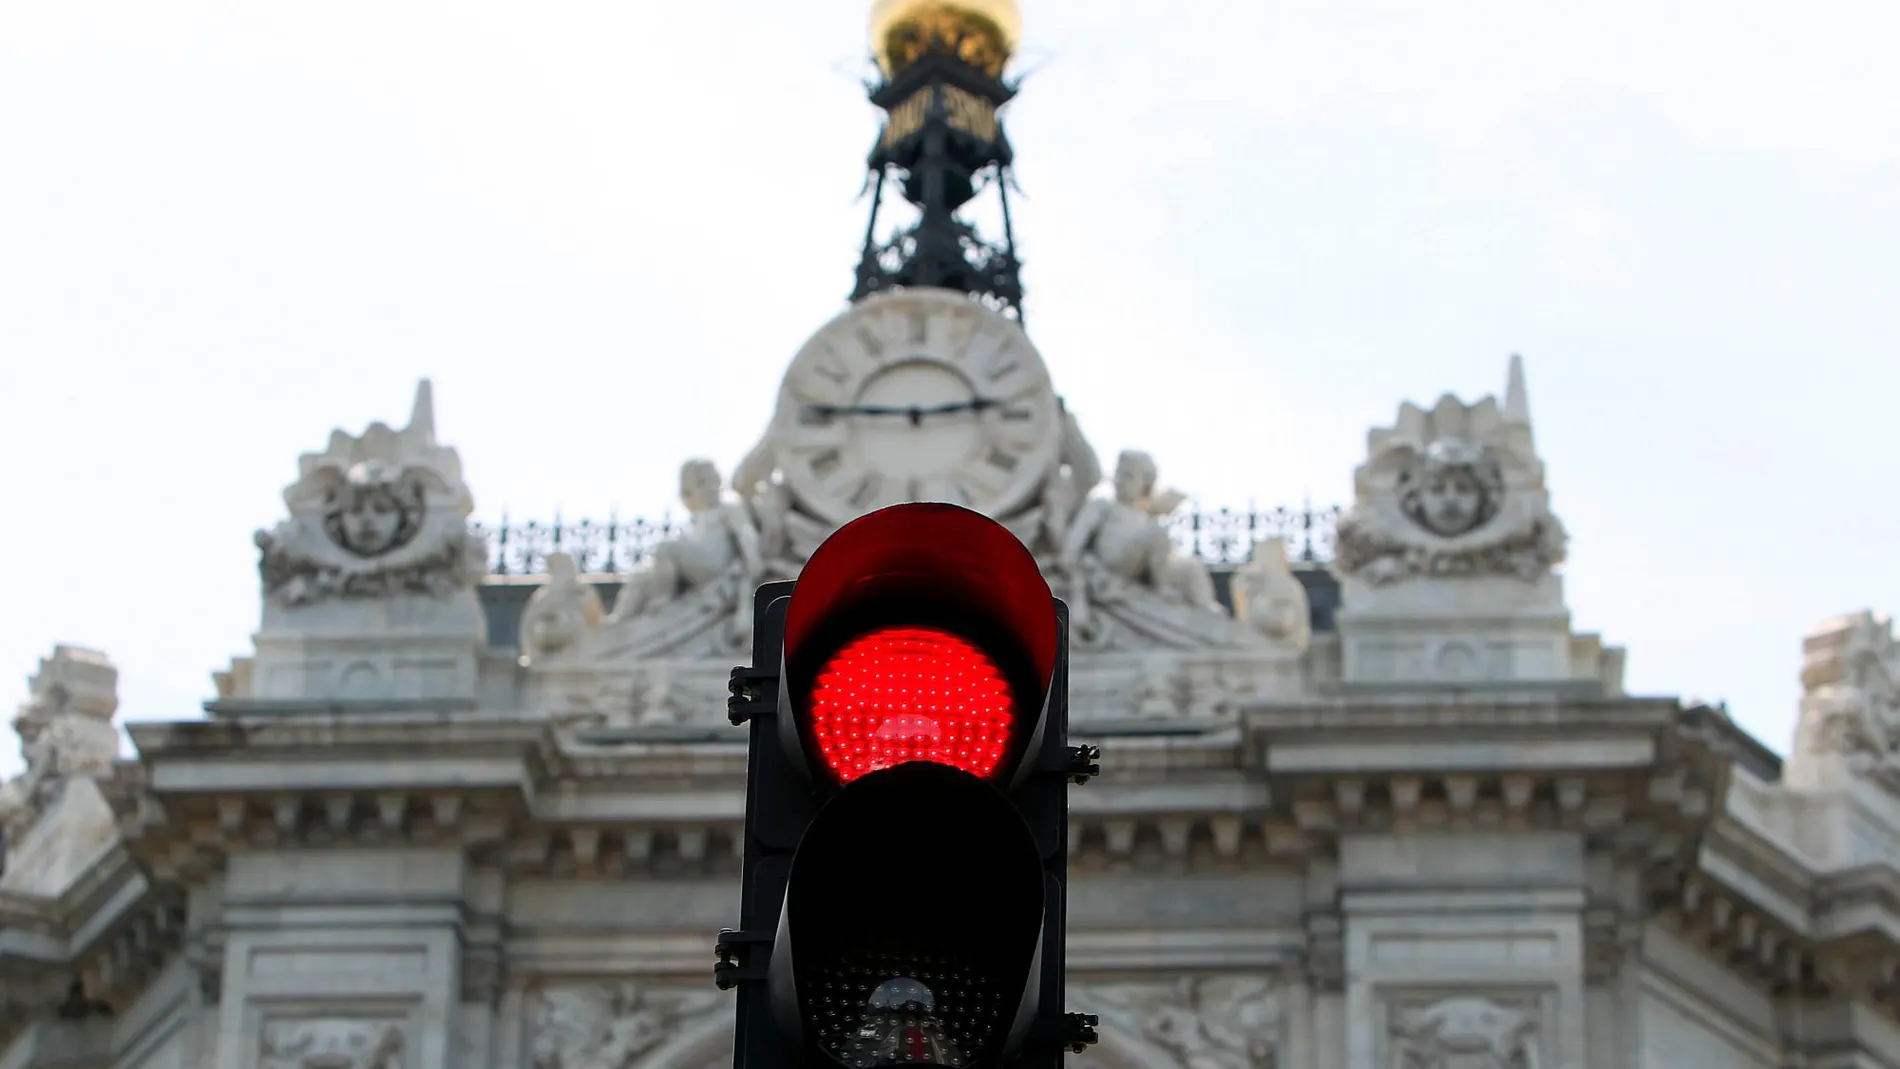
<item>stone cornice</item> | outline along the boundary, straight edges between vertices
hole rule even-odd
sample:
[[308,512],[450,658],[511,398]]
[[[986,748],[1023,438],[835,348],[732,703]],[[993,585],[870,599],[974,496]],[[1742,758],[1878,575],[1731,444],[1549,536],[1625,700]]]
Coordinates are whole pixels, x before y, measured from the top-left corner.
[[1735,775],[1728,803],[1710,824],[1692,868],[1675,873],[1651,872],[1650,904],[1657,918],[1708,954],[1751,976],[1776,992],[1822,998],[1843,996],[1867,1000],[1892,1018],[1900,1019],[1900,864],[1884,860],[1829,869],[1818,868],[1802,826],[1773,826],[1768,816],[1777,802],[1796,812],[1832,804],[1851,807],[1858,801],[1852,790],[1830,796],[1787,791],[1744,774]]
[[[1591,896],[1592,924],[1627,944],[1627,928],[1655,909],[1713,953],[1750,961],[1773,984],[1900,991],[1900,870],[1883,864],[1819,875],[1786,833],[1751,815],[1752,797],[1781,790],[1734,766],[1763,767],[1756,747],[1718,712],[1656,699],[1579,700],[1553,694],[1447,694],[1432,700],[1343,691],[1314,701],[1253,705],[1223,727],[1103,737],[1103,776],[1071,791],[1071,848],[1079,871],[1132,867],[1177,872],[1299,868],[1350,831],[1560,828],[1581,833],[1592,850],[1639,874],[1647,899],[1628,906]],[[79,975],[93,999],[128,993],[186,941],[182,895],[236,852],[283,844],[456,843],[483,864],[531,875],[726,873],[737,865],[745,755],[741,740],[635,741],[576,747],[545,721],[395,708],[378,714],[322,712],[130,727],[142,756],[100,784],[126,836],[57,901],[0,898],[0,967],[16,1005],[41,1008]],[[1306,919],[1316,938],[1338,922],[1323,910]]]

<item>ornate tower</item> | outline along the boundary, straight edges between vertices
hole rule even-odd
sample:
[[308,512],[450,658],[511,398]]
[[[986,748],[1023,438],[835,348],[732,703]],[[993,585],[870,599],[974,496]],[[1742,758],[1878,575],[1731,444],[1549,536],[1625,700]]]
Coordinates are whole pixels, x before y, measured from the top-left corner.
[[[870,158],[872,206],[852,300],[894,288],[935,287],[963,292],[1020,321],[1022,291],[1007,198],[1012,153],[999,118],[1000,110],[1016,91],[1002,76],[1017,41],[1020,23],[1015,0],[878,0],[871,14],[871,38],[882,79],[870,87],[870,99],[887,114]],[[994,191],[1003,224],[1001,244],[984,238],[961,211],[988,189]],[[915,220],[881,235],[879,227],[887,187],[893,184],[916,210]]]

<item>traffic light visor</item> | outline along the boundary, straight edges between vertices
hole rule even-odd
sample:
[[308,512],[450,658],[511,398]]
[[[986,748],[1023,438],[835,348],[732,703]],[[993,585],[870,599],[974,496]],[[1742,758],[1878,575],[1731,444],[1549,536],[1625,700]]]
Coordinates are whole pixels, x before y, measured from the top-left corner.
[[840,783],[911,761],[936,761],[988,779],[1007,773],[1038,724],[1058,653],[1059,626],[1052,596],[1031,554],[1009,530],[976,512],[948,504],[918,503],[885,508],[845,525],[822,544],[803,569],[787,609],[784,645],[787,689],[802,746]]

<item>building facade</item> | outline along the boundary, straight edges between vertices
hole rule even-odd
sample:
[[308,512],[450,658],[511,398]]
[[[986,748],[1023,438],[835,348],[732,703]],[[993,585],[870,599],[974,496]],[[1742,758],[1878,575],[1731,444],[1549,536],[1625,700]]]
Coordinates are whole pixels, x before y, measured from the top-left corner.
[[261,610],[253,647],[217,673],[206,717],[129,725],[137,759],[116,756],[116,669],[103,653],[60,645],[42,663],[15,721],[27,770],[0,790],[7,848],[0,897],[0,1069],[706,1069],[731,1063],[734,1003],[712,983],[714,939],[737,919],[746,737],[725,720],[728,672],[747,658],[753,588],[788,577],[839,524],[894,500],[959,500],[1011,526],[1072,610],[1072,733],[1103,748],[1102,776],[1071,792],[1068,1009],[1101,1016],[1100,1041],[1075,1060],[1104,1069],[1885,1069],[1900,1067],[1900,658],[1888,619],[1864,613],[1825,622],[1805,638],[1800,728],[1787,766],[1713,707],[1624,692],[1621,650],[1571,628],[1560,575],[1568,536],[1552,507],[1521,361],[1511,361],[1499,396],[1400,406],[1392,425],[1371,430],[1349,506],[1335,514],[1183,514],[1148,453],[1099,458],[1024,330],[1013,240],[981,241],[956,212],[1010,161],[998,121],[1013,7],[884,2],[877,13],[886,122],[870,165],[903,189],[916,222],[867,242],[852,305],[789,361],[773,422],[729,477],[704,459],[682,465],[683,525],[481,528],[455,448],[437,441],[427,382],[405,427],[339,431],[291,468],[281,523],[258,534]]

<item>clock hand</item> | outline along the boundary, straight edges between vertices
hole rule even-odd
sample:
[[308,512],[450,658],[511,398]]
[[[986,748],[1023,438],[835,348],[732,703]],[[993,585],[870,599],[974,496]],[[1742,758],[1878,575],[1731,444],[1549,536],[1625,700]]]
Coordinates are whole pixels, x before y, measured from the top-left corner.
[[905,416],[913,426],[919,426],[925,416],[952,414],[967,410],[979,413],[989,408],[1001,406],[1003,401],[978,396],[966,401],[949,402],[932,406],[842,405],[817,404],[807,406],[807,411],[823,419],[843,415],[884,416]]

